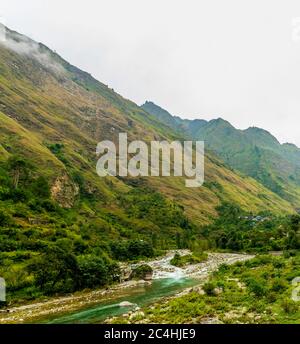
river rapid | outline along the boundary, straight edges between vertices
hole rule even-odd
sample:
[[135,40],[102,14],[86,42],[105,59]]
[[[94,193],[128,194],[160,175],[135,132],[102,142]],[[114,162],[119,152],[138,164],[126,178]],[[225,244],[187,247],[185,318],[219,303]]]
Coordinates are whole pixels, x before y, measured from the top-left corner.
[[[146,307],[166,297],[171,297],[181,293],[188,288],[201,284],[207,279],[210,273],[218,269],[221,264],[232,264],[239,261],[244,261],[254,257],[250,255],[223,253],[209,253],[207,260],[195,265],[190,265],[183,268],[174,267],[170,264],[170,260],[174,257],[175,251],[169,251],[166,256],[146,263],[152,267],[154,271],[152,281],[131,281],[123,283],[109,289],[77,294],[62,298],[54,299],[39,303],[36,303],[10,309],[9,312],[0,314],[0,323],[41,323],[64,324],[80,323],[82,324],[103,322],[108,318],[137,311],[142,307]],[[186,250],[177,251],[181,256],[191,253]]]

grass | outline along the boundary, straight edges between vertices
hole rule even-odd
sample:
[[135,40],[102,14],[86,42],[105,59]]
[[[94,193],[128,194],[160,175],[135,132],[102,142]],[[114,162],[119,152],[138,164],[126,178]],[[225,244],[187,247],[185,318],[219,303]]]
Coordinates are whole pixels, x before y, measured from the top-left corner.
[[[98,178],[95,168],[97,159],[95,152],[97,142],[107,139],[116,141],[118,132],[127,132],[129,139],[159,140],[176,138],[176,133],[145,112],[135,104],[123,98],[87,74],[73,67],[52,52],[47,52],[66,69],[57,75],[35,60],[8,50],[1,46],[0,51],[0,155],[1,186],[0,191],[0,235],[1,255],[0,276],[7,277],[9,302],[36,297],[42,292],[35,273],[27,270],[36,256],[42,257],[46,249],[57,247],[68,253],[67,261],[74,261],[91,255],[100,256],[108,265],[114,258],[111,249],[111,242],[126,243],[136,240],[148,243],[153,246],[153,254],[158,251],[191,246],[203,240],[203,247],[208,243],[200,232],[201,226],[213,222],[217,215],[216,207],[225,200],[232,201],[251,211],[270,210],[277,214],[288,214],[293,212],[293,207],[252,179],[241,176],[230,170],[208,152],[206,159],[206,180],[220,186],[217,191],[209,183],[207,188],[190,189],[185,187],[184,178],[155,178],[137,179],[135,184],[116,178]],[[34,168],[20,182],[18,189],[13,187],[13,170],[8,167],[8,161],[16,155],[30,162]],[[38,190],[33,186],[41,176],[45,185]],[[66,208],[64,199],[72,199],[71,209]],[[43,189],[49,190],[50,197],[41,196]],[[16,271],[14,278],[20,284],[15,284],[9,271]],[[24,267],[25,275],[19,271],[19,263]],[[55,193],[54,185],[59,186],[60,192]],[[134,259],[141,259],[146,257],[137,255]],[[19,254],[26,251],[31,253],[25,255]],[[69,275],[64,282],[69,282]]]
[[[146,316],[139,321],[143,323],[198,323],[205,322],[209,318],[227,324],[236,323],[251,323],[259,324],[263,323],[292,324],[300,324],[300,304],[291,299],[292,292],[295,287],[291,283],[294,278],[300,275],[300,255],[288,258],[263,255],[246,262],[228,266],[224,265],[220,267],[219,271],[213,274],[210,279],[203,287],[205,294],[193,291],[184,296],[175,298],[164,303],[156,304],[143,310]],[[210,292],[216,287],[222,291],[217,294]],[[118,323],[119,319],[114,322]]]

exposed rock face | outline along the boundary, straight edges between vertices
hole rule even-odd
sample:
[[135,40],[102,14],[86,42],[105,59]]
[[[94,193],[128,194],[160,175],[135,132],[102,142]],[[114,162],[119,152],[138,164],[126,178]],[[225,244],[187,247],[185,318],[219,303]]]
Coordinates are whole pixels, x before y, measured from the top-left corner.
[[79,192],[79,187],[71,181],[69,177],[66,175],[64,175],[57,178],[51,188],[51,195],[54,200],[59,203],[60,206],[64,208],[71,208],[74,204],[75,199]]

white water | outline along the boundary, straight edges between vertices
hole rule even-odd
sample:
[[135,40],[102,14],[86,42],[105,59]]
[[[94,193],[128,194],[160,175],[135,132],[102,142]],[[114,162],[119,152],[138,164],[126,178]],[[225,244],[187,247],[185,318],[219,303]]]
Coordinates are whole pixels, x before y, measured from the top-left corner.
[[189,265],[182,268],[173,266],[170,262],[174,256],[176,252],[182,256],[187,255],[192,253],[188,250],[179,250],[177,251],[171,251],[164,257],[146,264],[151,266],[154,272],[153,275],[153,279],[162,279],[167,278],[172,279],[179,280],[186,277],[198,277],[203,278],[207,276],[211,271],[217,270],[220,265],[225,263],[230,265],[238,261],[244,261],[254,257],[255,256],[249,255],[226,253],[208,253],[208,260],[202,262],[198,264]]
[[[12,322],[25,323],[27,319],[31,321],[33,314],[40,317],[55,318],[59,321],[53,314],[63,312],[71,316],[64,317],[63,321],[70,322],[76,321],[85,322],[98,322],[110,316],[119,315],[123,313],[123,308],[119,306],[120,302],[126,301],[143,306],[152,302],[156,302],[161,297],[169,296],[178,292],[183,289],[199,284],[199,279],[205,280],[211,272],[217,270],[221,264],[232,264],[238,261],[244,261],[252,258],[255,256],[242,254],[222,253],[209,253],[207,261],[201,263],[180,268],[172,266],[169,262],[177,251],[171,251],[164,257],[154,261],[148,262],[142,262],[139,264],[148,264],[153,268],[154,272],[152,284],[138,284],[131,288],[124,288],[117,291],[115,297],[108,297],[106,301],[100,301],[98,306],[86,304],[87,310],[69,311],[65,305],[71,304],[77,297],[69,297],[61,298],[42,303],[36,303],[11,309],[11,312],[0,317],[0,323],[8,323]],[[185,255],[190,254],[189,250],[178,250],[179,255]],[[87,302],[93,297],[92,294],[88,294]],[[78,304],[84,304],[84,299],[79,302],[78,297],[77,298]],[[93,319],[89,319],[91,314]],[[50,311],[47,309],[51,306]]]
[[167,278],[177,280],[181,279],[187,276],[184,269],[171,265],[170,261],[173,259],[175,253],[178,252],[181,256],[186,255],[191,253],[187,250],[181,250],[177,251],[170,251],[166,256],[161,259],[154,261],[148,264],[152,267],[154,271],[153,275],[153,279],[163,279]]

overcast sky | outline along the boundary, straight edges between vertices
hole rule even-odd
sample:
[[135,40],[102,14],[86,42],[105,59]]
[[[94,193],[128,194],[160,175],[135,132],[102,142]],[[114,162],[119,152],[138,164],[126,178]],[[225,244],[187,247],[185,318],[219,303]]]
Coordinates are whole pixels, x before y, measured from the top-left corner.
[[256,125],[269,130],[282,142],[293,142],[300,146],[300,21],[300,0],[292,0],[120,0],[0,0],[0,14],[5,20],[7,26],[49,46],[73,64],[89,72],[124,96],[140,104],[147,100],[151,100],[175,114],[185,118],[210,118],[222,117],[241,129]]

